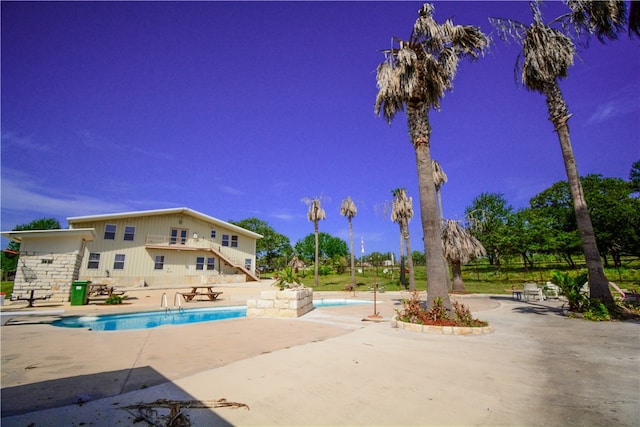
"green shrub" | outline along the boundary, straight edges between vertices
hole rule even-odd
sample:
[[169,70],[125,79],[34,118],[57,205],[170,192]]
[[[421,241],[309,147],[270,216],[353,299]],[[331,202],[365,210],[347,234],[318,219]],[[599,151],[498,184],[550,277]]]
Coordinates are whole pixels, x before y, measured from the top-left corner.
[[587,295],[582,292],[582,288],[588,279],[588,275],[585,273],[580,274],[573,278],[569,273],[562,273],[558,271],[553,271],[551,274],[551,282],[559,287],[562,295],[563,295],[567,298],[569,305],[569,309],[572,311],[580,312],[584,311],[584,307],[589,303],[589,299]]
[[608,321],[612,319],[607,308],[606,305],[601,302],[597,301],[593,301],[586,305],[583,313],[584,319],[594,321]]
[[104,301],[104,305],[105,304],[113,305],[122,304],[123,300],[127,298],[127,296],[125,295],[117,295],[113,294]]

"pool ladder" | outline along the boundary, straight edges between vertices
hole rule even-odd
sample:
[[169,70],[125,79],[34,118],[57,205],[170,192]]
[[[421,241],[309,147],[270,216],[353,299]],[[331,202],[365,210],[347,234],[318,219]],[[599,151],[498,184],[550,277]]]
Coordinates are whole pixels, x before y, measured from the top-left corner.
[[[181,304],[181,298],[180,300],[181,294],[177,291],[174,296],[174,300],[173,305],[175,309],[176,305],[178,308],[178,312],[182,312],[185,310],[184,309]],[[161,308],[164,308],[166,314],[170,313],[171,309],[168,305],[168,300],[166,292],[165,291],[162,295],[161,302]]]

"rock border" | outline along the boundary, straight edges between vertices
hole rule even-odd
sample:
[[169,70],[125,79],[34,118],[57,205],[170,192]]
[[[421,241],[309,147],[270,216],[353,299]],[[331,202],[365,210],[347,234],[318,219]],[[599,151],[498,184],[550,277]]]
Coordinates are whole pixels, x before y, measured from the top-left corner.
[[395,316],[392,320],[391,327],[416,332],[429,334],[450,335],[459,335],[463,336],[474,335],[483,335],[493,333],[494,329],[490,326],[482,327],[463,327],[445,326],[425,325],[400,321]]

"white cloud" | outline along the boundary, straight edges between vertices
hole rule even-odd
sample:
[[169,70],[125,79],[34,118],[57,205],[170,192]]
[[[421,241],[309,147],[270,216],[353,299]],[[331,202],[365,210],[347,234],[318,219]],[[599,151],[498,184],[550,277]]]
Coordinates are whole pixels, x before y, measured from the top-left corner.
[[603,103],[597,106],[595,111],[591,115],[587,121],[587,125],[598,124],[607,121],[618,116],[624,115],[638,110],[639,105],[636,97],[625,94],[620,97]]
[[49,151],[50,147],[40,144],[36,144],[31,136],[23,136],[17,135],[11,131],[7,133],[3,133],[1,136],[2,145],[6,147],[14,147],[20,149],[32,150],[43,151]]
[[293,221],[296,217],[296,216],[289,213],[273,213],[275,214],[271,214],[270,217],[280,220],[285,221]]
[[[3,229],[7,228],[9,224],[5,223],[7,218],[16,218],[16,221],[24,221],[28,222],[34,219],[30,216],[35,214],[47,217],[65,218],[69,216],[84,215],[132,210],[130,206],[120,203],[102,200],[91,196],[72,194],[64,194],[59,190],[41,184],[18,172],[4,169],[2,180],[2,203]],[[28,218],[21,218],[28,215]]]
[[219,187],[222,192],[233,195],[243,195],[244,193],[240,190],[230,186],[224,185],[222,185]]

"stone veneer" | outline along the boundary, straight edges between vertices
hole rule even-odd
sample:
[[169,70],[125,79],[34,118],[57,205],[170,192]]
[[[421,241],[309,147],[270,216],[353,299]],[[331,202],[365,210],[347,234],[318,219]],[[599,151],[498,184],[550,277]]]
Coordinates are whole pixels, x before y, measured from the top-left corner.
[[421,324],[404,322],[399,320],[394,316],[391,326],[395,328],[408,330],[416,332],[432,334],[455,335],[480,335],[492,333],[494,329],[490,326],[482,327],[462,327],[446,326],[424,325]]
[[260,298],[247,300],[247,317],[291,318],[299,317],[307,313],[313,309],[313,289],[309,288],[301,288],[299,289],[294,289],[266,291],[261,292]]
[[66,302],[70,301],[71,284],[78,277],[82,256],[79,252],[69,253],[37,254],[31,254],[27,252],[20,255],[18,266],[18,274],[16,274],[12,297],[28,298],[33,288],[35,298],[51,295],[50,302]]

